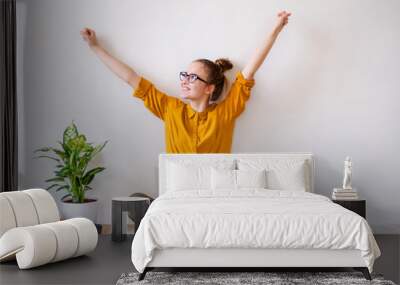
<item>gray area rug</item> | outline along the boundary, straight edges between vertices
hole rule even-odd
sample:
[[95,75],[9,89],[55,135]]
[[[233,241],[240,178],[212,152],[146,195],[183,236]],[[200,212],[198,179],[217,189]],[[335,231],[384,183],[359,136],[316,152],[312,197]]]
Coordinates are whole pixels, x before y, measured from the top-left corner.
[[345,285],[348,284],[364,284],[395,285],[394,282],[386,280],[380,275],[372,274],[372,281],[366,280],[361,272],[157,272],[151,271],[146,274],[145,280],[138,281],[139,273],[123,273],[116,283],[117,285],[150,284],[155,284],[159,285],[168,284],[176,285],[193,284],[211,284],[215,285],[220,284],[226,285],[239,284],[265,284],[272,285],[313,284]]

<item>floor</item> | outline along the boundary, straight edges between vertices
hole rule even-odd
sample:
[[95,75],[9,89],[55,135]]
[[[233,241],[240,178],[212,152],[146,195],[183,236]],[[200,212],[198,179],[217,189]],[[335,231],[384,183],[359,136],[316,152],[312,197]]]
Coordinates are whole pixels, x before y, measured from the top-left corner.
[[[28,270],[19,270],[15,262],[11,262],[0,264],[0,285],[17,284],[115,284],[121,273],[135,271],[130,259],[130,254],[131,238],[121,243],[112,242],[110,235],[100,235],[97,249],[87,256],[83,256],[68,260]],[[400,265],[400,235],[377,235],[375,237],[382,251],[382,256],[375,263],[375,272],[384,274],[385,278],[393,281],[399,285]]]

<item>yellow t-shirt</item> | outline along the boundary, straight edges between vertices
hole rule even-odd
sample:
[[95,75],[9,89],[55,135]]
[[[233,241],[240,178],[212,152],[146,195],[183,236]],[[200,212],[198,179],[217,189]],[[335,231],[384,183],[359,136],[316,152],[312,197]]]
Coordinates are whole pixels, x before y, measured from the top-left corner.
[[245,104],[249,97],[251,89],[255,83],[254,79],[246,80],[241,72],[237,72],[236,78],[225,99],[221,103],[209,105],[203,112],[198,112],[192,109],[190,105],[175,97],[167,95],[159,90],[149,81],[142,76],[138,86],[134,91],[132,95],[143,100],[146,107],[155,115],[164,121],[165,127],[165,131],[166,153],[231,153],[231,148],[235,119],[242,113],[245,108]]

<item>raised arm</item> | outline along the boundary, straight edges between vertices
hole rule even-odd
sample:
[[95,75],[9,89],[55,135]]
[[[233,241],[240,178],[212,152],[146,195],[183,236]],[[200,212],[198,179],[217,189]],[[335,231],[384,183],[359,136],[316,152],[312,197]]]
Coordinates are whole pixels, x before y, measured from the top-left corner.
[[265,40],[260,48],[256,50],[254,54],[250,60],[242,71],[243,76],[247,79],[253,79],[253,76],[264,61],[272,47],[276,39],[283,28],[288,22],[288,18],[292,14],[285,11],[281,11],[278,15],[278,19],[276,24],[272,31]]
[[101,60],[108,68],[120,78],[126,82],[130,85],[135,89],[138,85],[140,80],[140,76],[131,68],[127,65],[109,54],[98,42],[96,36],[95,31],[88,28],[84,28],[80,33],[83,38],[88,44],[90,48]]

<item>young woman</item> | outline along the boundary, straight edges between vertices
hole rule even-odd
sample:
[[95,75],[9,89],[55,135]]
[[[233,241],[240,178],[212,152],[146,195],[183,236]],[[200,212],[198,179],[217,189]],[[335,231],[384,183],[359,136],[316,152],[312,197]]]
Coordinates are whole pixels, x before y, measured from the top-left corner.
[[275,26],[262,45],[255,53],[244,69],[236,74],[236,79],[230,88],[225,99],[218,102],[226,84],[224,72],[234,67],[228,59],[218,59],[214,62],[207,59],[197,59],[190,63],[187,70],[179,74],[181,82],[181,98],[186,99],[187,103],[175,97],[166,94],[160,91],[148,80],[140,76],[131,68],[111,55],[98,43],[94,30],[86,28],[81,31],[81,35],[95,54],[119,77],[133,87],[133,96],[142,99],[146,107],[155,115],[164,121],[165,129],[166,153],[230,153],[231,149],[234,125],[236,119],[243,111],[251,90],[255,82],[253,76],[264,61],[283,27],[288,23],[289,13],[283,11],[278,14],[278,18]]

